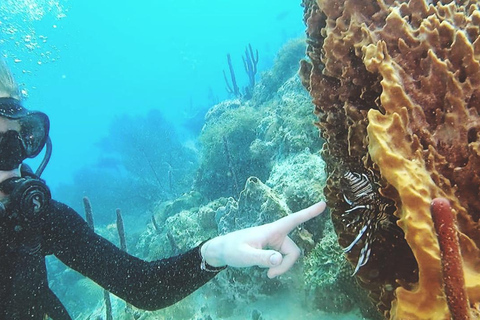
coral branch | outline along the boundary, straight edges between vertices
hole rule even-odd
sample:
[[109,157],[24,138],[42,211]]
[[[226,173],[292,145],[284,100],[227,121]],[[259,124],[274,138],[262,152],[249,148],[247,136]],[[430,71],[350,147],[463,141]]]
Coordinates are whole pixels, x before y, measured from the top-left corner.
[[248,44],[245,50],[245,56],[242,56],[245,71],[249,79],[249,85],[245,87],[245,91],[243,97],[237,84],[235,74],[232,63],[230,54],[227,54],[227,60],[229,68],[231,79],[231,86],[228,80],[225,70],[223,70],[224,79],[226,84],[227,92],[234,95],[235,97],[248,99],[252,98],[253,91],[255,84],[255,76],[257,72],[258,56],[258,50],[253,51],[251,44]]
[[[121,211],[121,209],[117,208],[116,211],[116,221],[117,229],[119,237],[120,247],[122,251],[127,252],[126,239],[125,232],[124,223]],[[112,315],[111,314],[111,305],[109,297],[106,293],[105,295],[105,300],[107,312],[107,318]],[[127,302],[126,304],[125,311],[127,313],[133,313],[133,309],[131,305]],[[109,315],[108,311],[110,307],[110,315]],[[110,302],[110,306],[109,305]]]
[[[87,225],[93,230],[94,230],[93,210],[92,209],[91,203],[88,197],[85,196],[83,199],[84,206]],[[109,320],[113,320],[111,303],[110,296],[108,291],[104,289],[103,291],[104,293],[104,300],[106,308],[106,319]]]
[[109,292],[106,290],[104,290],[104,298],[106,310],[105,309],[106,315],[106,320],[113,320],[112,311],[112,306]]
[[232,65],[231,58],[230,54],[227,54],[227,60],[229,68],[232,84],[230,85],[227,78],[225,71],[223,71],[224,79],[226,83],[227,89],[227,91],[237,97],[241,97],[240,90],[237,84],[234,70]]
[[116,210],[116,214],[117,220],[116,218],[117,229],[119,237],[120,246],[121,250],[126,252],[127,251],[126,244],[125,232],[123,218],[121,212],[121,211],[118,207]]
[[167,231],[167,237],[171,246],[171,248],[174,256],[180,253],[180,249],[173,236],[171,233],[172,232]]
[[249,89],[253,90],[253,89],[255,85],[255,76],[257,72],[258,54],[258,50],[255,50],[255,55],[254,53],[250,43],[248,46],[245,50],[245,56],[242,56],[242,58],[245,70],[249,79]]
[[93,214],[91,204],[88,197],[85,196],[83,199],[84,206],[85,212],[85,216],[87,224],[93,231],[94,229],[94,225]]
[[470,319],[470,311],[468,297],[465,288],[465,281],[457,230],[455,223],[455,219],[450,205],[448,200],[444,198],[436,198],[431,203],[431,213],[440,246],[443,278],[445,294],[452,319],[457,320]]

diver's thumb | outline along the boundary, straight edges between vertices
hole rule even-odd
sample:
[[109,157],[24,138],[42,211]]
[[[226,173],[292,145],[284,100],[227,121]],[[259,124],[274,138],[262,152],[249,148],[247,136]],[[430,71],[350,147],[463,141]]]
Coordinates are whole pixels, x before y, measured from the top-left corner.
[[283,259],[283,255],[278,252],[274,250],[253,249],[251,252],[252,256],[252,260],[254,260],[254,264],[260,267],[266,268],[270,268],[275,267],[281,264]]
[[283,258],[282,254],[276,251],[271,251],[273,252],[270,256],[269,258],[270,266],[271,267],[279,266],[282,262]]

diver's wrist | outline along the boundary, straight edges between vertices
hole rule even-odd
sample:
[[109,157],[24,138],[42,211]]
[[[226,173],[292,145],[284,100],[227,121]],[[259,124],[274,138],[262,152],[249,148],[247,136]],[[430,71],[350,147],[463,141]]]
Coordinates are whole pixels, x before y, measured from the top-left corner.
[[209,266],[216,268],[222,268],[226,267],[226,263],[222,259],[223,254],[222,253],[222,245],[221,236],[206,241],[201,247],[200,251],[202,258],[202,262],[205,262]]

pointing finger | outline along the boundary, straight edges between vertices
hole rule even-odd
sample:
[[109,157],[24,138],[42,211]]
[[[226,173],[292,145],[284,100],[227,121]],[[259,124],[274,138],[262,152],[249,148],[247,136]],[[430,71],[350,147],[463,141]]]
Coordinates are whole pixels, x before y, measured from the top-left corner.
[[326,207],[326,203],[323,201],[321,201],[309,207],[295,213],[291,214],[276,221],[272,223],[273,227],[280,233],[287,234],[299,225],[317,216],[324,211]]

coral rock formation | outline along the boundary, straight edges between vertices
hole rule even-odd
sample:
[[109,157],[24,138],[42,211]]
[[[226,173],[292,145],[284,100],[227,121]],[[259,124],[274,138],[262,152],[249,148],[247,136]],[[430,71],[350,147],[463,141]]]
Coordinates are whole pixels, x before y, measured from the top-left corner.
[[[357,0],[304,0],[304,17],[307,25],[309,61],[302,61],[302,82],[313,98],[319,120],[318,125],[326,142],[323,152],[329,175],[325,191],[340,244],[347,247],[358,234],[358,226],[346,224],[343,214],[348,207],[343,197],[345,191],[340,182],[344,172],[368,173],[378,186],[378,194],[385,203],[393,200],[392,219],[403,231],[400,237],[394,226],[380,225],[374,236],[370,259],[357,276],[384,315],[393,319],[450,319],[450,314],[443,289],[439,247],[430,212],[430,200],[439,197],[448,198],[456,215],[468,297],[473,316],[477,317],[480,300],[480,120],[480,41],[479,36],[480,14],[478,1],[467,1],[381,0],[377,1]],[[355,265],[361,248],[355,248],[346,257]]]

